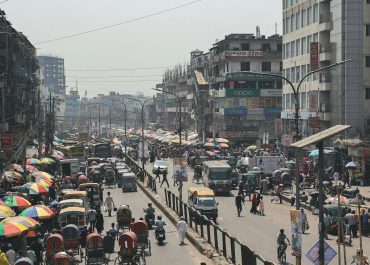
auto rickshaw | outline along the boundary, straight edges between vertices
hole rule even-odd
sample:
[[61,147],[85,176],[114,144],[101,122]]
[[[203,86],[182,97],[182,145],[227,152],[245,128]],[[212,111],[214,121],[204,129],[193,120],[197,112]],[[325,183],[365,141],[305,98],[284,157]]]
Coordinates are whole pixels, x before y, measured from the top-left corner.
[[69,226],[69,225],[73,225],[77,227],[78,229],[82,229],[85,225],[85,215],[86,209],[83,207],[69,207],[62,209],[59,214],[59,224],[61,229],[63,229]]
[[106,260],[103,245],[103,239],[101,235],[97,233],[93,233],[89,234],[86,239],[86,249],[85,264],[88,265],[98,265],[107,264],[108,261]]
[[118,167],[120,168],[117,168],[116,181],[118,188],[121,188],[122,186],[122,176],[123,174],[131,172],[131,170],[130,169],[126,167],[122,168]]
[[[120,249],[118,253],[118,255],[115,261],[115,264],[123,265],[124,264],[140,264],[140,256],[137,255],[138,251],[138,240],[137,235],[133,232],[126,232],[120,236],[118,241]],[[145,263],[145,256],[143,256],[144,265]]]
[[[249,171],[246,173],[241,174],[241,181],[243,184],[244,189],[246,190],[249,188],[250,191],[253,192],[257,189],[259,188],[260,180],[260,172],[258,171]],[[248,188],[247,185],[250,185]]]
[[132,172],[127,172],[129,173],[123,173],[121,176],[121,182],[122,192],[131,191],[136,192],[137,190],[137,183],[136,185],[137,178],[136,174]]
[[97,183],[82,183],[84,184],[80,184],[78,189],[81,191],[86,191],[89,199],[90,207],[92,207],[98,209],[100,208],[101,204],[100,195],[100,191],[99,184]]
[[64,242],[63,237],[59,234],[51,234],[46,240],[45,244],[46,259],[46,263],[49,264],[53,264],[54,260],[54,256],[59,252],[63,251],[64,249]]
[[114,168],[108,167],[110,168],[106,169],[104,174],[105,186],[106,188],[111,186],[115,187],[116,185],[116,178],[115,174],[116,175],[114,170],[112,169]]
[[66,250],[71,250],[73,253],[73,255],[80,255],[81,262],[82,260],[82,252],[80,244],[80,233],[79,229],[76,225],[72,224],[69,224],[67,225],[61,229],[61,233],[63,237],[64,241],[64,246]]
[[[330,215],[332,220],[331,227],[328,228],[328,232],[329,234],[337,236],[338,234],[338,204],[326,204],[322,207],[324,208],[324,212],[327,212],[329,216]],[[344,230],[344,219],[345,213],[344,208],[342,205],[340,208],[340,213],[342,226],[343,232]]]
[[71,256],[65,252],[60,252],[56,254],[55,253],[54,260],[54,265],[73,265],[77,264],[74,259],[73,256]]
[[132,217],[132,213],[131,210],[128,205],[121,205],[118,209],[116,213],[117,216],[117,220],[118,228],[124,230],[125,228],[129,229]]

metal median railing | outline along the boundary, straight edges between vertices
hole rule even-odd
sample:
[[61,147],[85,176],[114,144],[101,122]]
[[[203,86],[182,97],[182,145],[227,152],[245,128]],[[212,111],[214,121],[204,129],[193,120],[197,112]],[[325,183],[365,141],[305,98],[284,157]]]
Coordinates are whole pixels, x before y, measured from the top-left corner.
[[[166,188],[164,189],[166,205],[176,212],[178,216],[183,215],[184,219],[193,230],[204,239],[222,255],[234,264],[249,265],[255,265],[260,264],[269,265],[273,265],[274,263],[266,260],[258,253],[249,248],[246,244],[242,243],[238,238],[234,237],[224,230],[221,226],[217,225],[214,221],[209,219],[194,208],[189,206],[171,191]],[[145,170],[144,170],[138,180],[144,183],[149,188],[156,193],[156,182],[151,174]],[[134,172],[138,172],[142,171],[141,167],[136,164],[129,156],[126,162]]]

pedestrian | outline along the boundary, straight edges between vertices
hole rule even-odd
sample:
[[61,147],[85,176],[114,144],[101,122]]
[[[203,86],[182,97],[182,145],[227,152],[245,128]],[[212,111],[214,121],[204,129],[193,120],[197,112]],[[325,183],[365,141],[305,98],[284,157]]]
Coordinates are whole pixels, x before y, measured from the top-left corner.
[[301,212],[299,216],[299,218],[302,234],[305,234],[306,229],[308,229],[308,224],[307,217],[306,213],[305,213],[303,208],[301,208]]
[[110,194],[110,192],[108,192],[107,195],[106,199],[104,203],[104,206],[106,206],[108,211],[108,216],[111,217],[111,214],[112,210],[115,206],[113,199]]
[[178,180],[177,179],[176,174],[173,174],[172,179],[173,177],[173,184],[174,188],[175,186],[179,186]]
[[364,236],[368,236],[370,231],[369,230],[369,222],[370,208],[368,208],[367,211],[365,211],[362,221],[363,232]]
[[6,252],[6,256],[8,261],[10,265],[14,265],[16,260],[16,253],[14,249],[13,248],[12,244],[9,243],[8,246],[8,250]]
[[324,234],[325,239],[328,239],[328,231],[332,224],[332,219],[330,215],[329,215],[327,211],[325,211],[323,216],[323,220],[324,228],[323,226]]
[[[355,265],[369,265],[369,263],[368,256],[363,253],[363,250],[359,249],[356,251],[356,255],[353,256],[353,262],[352,260],[351,264],[355,263]],[[362,254],[361,252],[362,250]]]
[[160,187],[162,187],[163,184],[166,183],[168,187],[170,186],[167,179],[167,171],[164,171],[162,175],[163,177]]
[[184,221],[184,217],[181,216],[180,219],[177,224],[177,228],[179,233],[179,245],[185,245],[184,240],[186,235],[187,229],[187,224],[185,220]]
[[240,214],[242,210],[242,203],[243,205],[245,201],[243,196],[241,196],[243,195],[239,193],[235,198],[235,202],[237,210],[238,217],[240,217]]
[[333,175],[333,179],[335,184],[337,184],[340,176],[338,172],[336,170]]
[[95,229],[96,219],[96,210],[95,210],[91,208],[87,213],[87,219],[89,223],[91,229],[93,230]]
[[279,184],[281,185],[277,185],[274,187],[275,195],[276,195],[275,199],[271,199],[271,202],[275,200],[279,200],[279,203],[282,204],[282,195],[281,195],[283,184]]
[[86,238],[88,233],[88,229],[86,225],[81,229],[80,234],[80,243],[82,248],[85,248],[86,242]]
[[116,240],[117,238],[118,240],[118,236],[119,232],[115,227],[115,223],[113,223],[112,222],[111,227],[108,231],[108,232],[112,239]]
[[31,246],[28,246],[27,255],[27,257],[34,263],[32,264],[36,264],[36,255],[34,249],[33,251],[34,245],[35,244],[31,244]]
[[250,212],[254,214],[258,213],[257,212],[257,198],[256,193],[253,193],[252,199],[252,203]]
[[104,188],[103,188],[102,184],[99,184],[99,198],[102,203],[104,201],[103,196],[103,192]]
[[158,177],[160,183],[160,168],[159,166],[155,173],[155,177],[154,180],[155,182]]
[[264,207],[263,196],[261,196],[260,199],[260,201],[258,205],[257,210],[261,216],[262,216],[266,215],[264,213]]
[[350,181],[349,182],[350,177],[349,179],[349,174],[348,170],[345,170],[343,178],[343,186],[345,189],[346,185],[347,184],[349,188],[351,188]]
[[104,219],[103,215],[100,210],[98,210],[96,216],[96,228],[98,233],[101,234],[101,233],[104,229]]
[[245,195],[244,197],[244,192],[243,183],[244,182],[240,181],[238,187],[238,195],[241,195],[243,198],[244,200]]

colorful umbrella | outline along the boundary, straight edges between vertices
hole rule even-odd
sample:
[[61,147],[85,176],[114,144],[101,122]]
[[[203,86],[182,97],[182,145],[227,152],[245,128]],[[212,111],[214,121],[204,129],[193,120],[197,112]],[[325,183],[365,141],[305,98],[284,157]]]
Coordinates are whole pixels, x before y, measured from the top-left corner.
[[17,236],[28,230],[28,228],[22,224],[18,223],[0,223],[0,236],[9,237]]
[[23,186],[29,189],[29,194],[32,195],[46,193],[48,193],[49,189],[48,188],[43,186],[40,184],[34,182],[30,182],[23,185]]
[[49,164],[53,164],[56,162],[54,160],[48,157],[46,157],[41,160],[41,164],[46,164],[51,165]]
[[39,178],[35,178],[35,181],[36,183],[41,185],[47,188],[49,188],[52,184],[52,183],[46,180]]
[[27,171],[31,173],[40,171],[35,167],[30,165],[27,165],[25,166]]
[[210,151],[206,151],[207,155],[210,156],[215,156],[216,154],[214,152]]
[[14,216],[16,215],[14,211],[9,207],[4,205],[0,205],[0,210],[1,216],[9,217]]
[[12,170],[17,172],[20,173],[24,173],[24,170],[22,166],[18,164],[12,164],[11,167]]
[[53,178],[49,173],[42,171],[37,171],[39,172],[35,172],[31,175],[34,176],[36,178],[40,178],[46,180],[50,182],[54,181],[52,180]]
[[33,158],[29,158],[31,159],[27,159],[26,162],[27,165],[34,165],[32,166],[37,165],[41,164],[41,161],[37,159]]
[[6,196],[3,198],[2,199],[7,206],[11,207],[26,208],[32,205],[31,204],[27,199],[26,199],[20,196],[10,195],[12,196]]
[[35,219],[28,217],[21,216],[18,216],[14,217],[9,217],[3,220],[1,223],[19,223],[27,227],[28,228],[32,228],[40,224]]
[[218,143],[224,143],[228,144],[229,142],[229,140],[222,138],[217,138],[214,140]]
[[221,148],[229,148],[229,145],[225,143],[220,143],[219,146]]
[[[334,197],[329,198],[324,202],[334,204],[338,204],[338,197],[336,196]],[[349,203],[349,199],[345,197],[342,195],[340,195],[340,203],[343,204],[347,204]]]
[[204,147],[215,147],[216,145],[214,143],[208,142],[204,144]]
[[19,216],[23,216],[32,218],[37,219],[48,219],[52,217],[53,217],[54,213],[52,210],[47,207],[43,205],[35,205],[37,206],[32,206],[26,209],[19,214]]

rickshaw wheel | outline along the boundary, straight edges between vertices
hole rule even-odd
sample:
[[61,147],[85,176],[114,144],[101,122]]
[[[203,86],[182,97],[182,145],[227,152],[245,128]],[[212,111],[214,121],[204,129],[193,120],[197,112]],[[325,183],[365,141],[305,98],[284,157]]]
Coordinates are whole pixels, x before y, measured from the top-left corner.
[[[114,262],[114,265],[120,265],[122,260],[121,260],[120,256],[117,256]],[[117,262],[118,260],[118,264]]]
[[[151,242],[148,238],[148,253],[151,257]],[[143,256],[145,256],[144,254]]]

